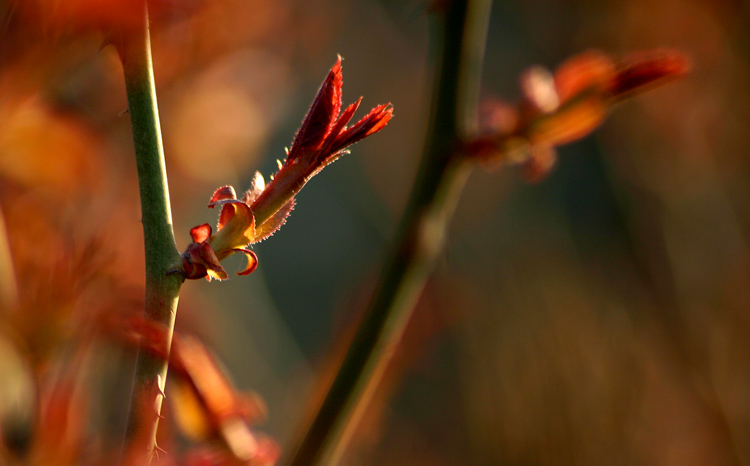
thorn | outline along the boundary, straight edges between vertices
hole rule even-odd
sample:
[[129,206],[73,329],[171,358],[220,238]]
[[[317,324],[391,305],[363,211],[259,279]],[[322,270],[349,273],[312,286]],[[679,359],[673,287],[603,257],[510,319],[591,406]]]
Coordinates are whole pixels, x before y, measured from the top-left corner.
[[159,452],[161,452],[165,454],[165,455],[168,454],[167,451],[158,446],[155,442],[154,444],[154,449],[152,453],[152,457],[155,457],[157,461],[161,461],[160,460]]
[[287,156],[289,155],[289,149],[288,147],[284,147],[284,150]]
[[166,395],[164,391],[161,387],[161,375],[157,375],[156,388],[158,394],[162,396],[162,398],[166,399]]
[[118,117],[122,117],[127,114],[129,114],[129,108],[127,108],[119,113],[118,112]]
[[[283,167],[283,163],[278,159],[276,160],[278,168],[281,169]],[[287,151],[287,156],[288,154],[288,149]]]

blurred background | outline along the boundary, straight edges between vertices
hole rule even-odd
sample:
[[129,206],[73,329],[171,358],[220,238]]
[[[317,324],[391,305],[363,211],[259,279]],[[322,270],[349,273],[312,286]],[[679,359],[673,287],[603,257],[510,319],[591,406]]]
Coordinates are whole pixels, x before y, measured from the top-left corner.
[[[403,345],[345,460],[348,465],[750,465],[750,130],[750,7],[744,2],[695,0],[494,1],[481,91],[483,98],[517,100],[519,74],[534,63],[553,68],[573,54],[596,47],[618,58],[632,51],[668,46],[686,52],[694,63],[687,78],[621,104],[595,135],[560,149],[559,165],[542,183],[527,185],[513,167],[473,173],[456,213],[447,249],[421,301]],[[176,236],[181,250],[188,244],[190,227],[216,220],[216,212],[204,208],[215,188],[228,184],[245,191],[256,169],[271,176],[337,54],[343,56],[344,105],[364,95],[361,114],[379,103],[393,102],[395,117],[384,131],[361,143],[305,186],[285,227],[253,248],[261,263],[255,274],[222,282],[192,281],[182,287],[177,330],[198,334],[214,350],[239,389],[255,391],[269,407],[267,421],[258,427],[287,449],[316,387],[365,304],[408,194],[421,149],[430,98],[428,1],[164,0],[155,3],[151,37]],[[14,384],[22,406],[31,386],[71,359],[93,316],[138,310],[142,299],[143,251],[137,183],[121,68],[114,47],[99,48],[109,27],[130,17],[103,1],[0,0],[0,202],[9,244],[2,270],[3,316],[0,369],[28,367],[33,375]],[[101,382],[86,415],[101,427],[122,422],[106,405],[122,403],[113,393],[129,390],[127,368]],[[98,355],[88,376],[118,372],[110,349]],[[7,428],[16,443],[24,443],[24,428]],[[230,258],[226,270],[241,268],[240,258]]]

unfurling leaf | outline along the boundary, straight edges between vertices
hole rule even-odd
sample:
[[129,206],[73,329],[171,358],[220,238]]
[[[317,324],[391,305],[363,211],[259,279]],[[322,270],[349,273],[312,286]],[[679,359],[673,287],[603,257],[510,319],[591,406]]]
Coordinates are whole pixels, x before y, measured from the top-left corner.
[[326,166],[347,152],[348,147],[385,127],[394,114],[391,104],[378,105],[351,127],[347,126],[362,101],[361,97],[341,112],[343,79],[340,55],[323,83],[294,138],[286,159],[268,185],[257,171],[250,188],[239,200],[233,187],[223,186],[215,191],[208,206],[221,208],[217,225],[217,232],[213,235],[207,224],[191,229],[192,241],[183,254],[181,264],[175,269],[187,279],[206,278],[226,279],[227,275],[219,262],[234,253],[240,252],[248,256],[248,264],[238,275],[250,274],[257,266],[257,258],[253,252],[246,249],[248,245],[268,238],[284,224],[295,205],[295,196],[309,180]]

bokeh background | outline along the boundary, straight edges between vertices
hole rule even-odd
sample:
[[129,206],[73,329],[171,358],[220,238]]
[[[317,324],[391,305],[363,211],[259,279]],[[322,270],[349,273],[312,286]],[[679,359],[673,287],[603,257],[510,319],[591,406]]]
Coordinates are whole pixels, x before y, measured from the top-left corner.
[[[559,166],[540,184],[527,185],[513,167],[473,173],[456,212],[447,249],[424,294],[403,345],[345,460],[349,465],[750,465],[750,93],[750,15],[745,2],[693,0],[530,1],[494,1],[481,90],[483,99],[518,99],[518,74],[534,63],[552,67],[580,51],[597,48],[618,57],[634,51],[666,46],[686,52],[694,63],[689,77],[622,104],[593,136],[560,149]],[[337,53],[344,57],[344,104],[364,95],[363,109],[392,101],[396,116],[384,131],[360,144],[308,184],[287,224],[271,238],[253,247],[261,262],[255,274],[222,282],[186,282],[181,297],[177,329],[200,334],[221,359],[239,389],[256,391],[268,405],[268,419],[260,428],[287,449],[321,378],[366,301],[408,193],[420,153],[430,101],[429,6],[427,1],[162,0],[153,20],[153,52],[176,235],[181,249],[188,244],[190,227],[217,219],[205,205],[216,187],[230,184],[244,191],[256,170],[271,175]],[[137,310],[143,283],[142,237],[131,135],[119,62],[100,29],[128,17],[92,0],[65,9],[59,1],[4,0],[0,6],[0,198],[13,265],[2,272],[4,287],[18,288],[23,312],[4,311],[8,341],[23,341],[21,358],[44,373],[67,357],[91,315]],[[111,376],[87,414],[101,426],[121,420],[101,414],[126,382]],[[226,269],[242,266],[231,258]]]

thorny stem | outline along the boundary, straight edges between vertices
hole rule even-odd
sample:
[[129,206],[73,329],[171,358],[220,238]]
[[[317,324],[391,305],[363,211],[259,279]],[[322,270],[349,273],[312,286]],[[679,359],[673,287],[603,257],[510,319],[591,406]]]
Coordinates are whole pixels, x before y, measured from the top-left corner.
[[[145,247],[146,277],[145,318],[168,327],[167,337],[165,342],[167,353],[171,343],[179,291],[183,278],[178,274],[167,273],[180,259],[173,232],[165,165],[152,67],[147,8],[144,0],[142,20],[138,28],[124,32],[117,44],[123,68],[128,100],[128,108],[132,127],[140,191]],[[134,382],[127,428],[127,442],[145,442],[135,447],[141,448],[145,458],[150,458],[155,446],[155,438],[162,401],[162,395],[168,367],[167,358],[156,358],[143,351],[139,351],[136,362]],[[156,412],[144,412],[143,406],[153,407]]]
[[457,151],[463,137],[473,124],[476,107],[476,93],[489,15],[492,0],[453,0],[439,3],[442,9],[436,33],[439,64],[429,127],[422,160],[416,183],[399,229],[396,242],[380,277],[377,290],[362,323],[327,395],[290,460],[284,463],[293,466],[336,465],[389,361],[444,244],[447,226],[471,166],[462,159]]

